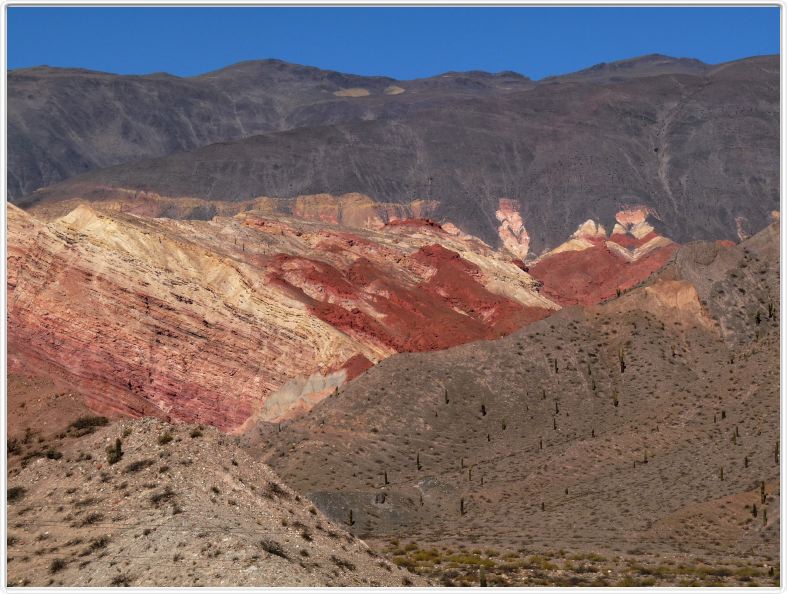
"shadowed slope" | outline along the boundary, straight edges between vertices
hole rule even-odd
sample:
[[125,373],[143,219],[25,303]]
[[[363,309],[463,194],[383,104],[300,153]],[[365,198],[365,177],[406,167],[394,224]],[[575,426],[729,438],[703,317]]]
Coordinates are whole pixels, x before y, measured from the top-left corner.
[[515,73],[454,73],[420,80],[400,81],[385,77],[356,76],[273,60],[242,62],[201,76],[183,78],[161,73],[146,75],[118,75],[87,70],[42,67],[13,70],[8,74],[9,128],[9,195],[13,200],[40,187],[95,169],[141,158],[165,155],[217,142],[235,140],[255,134],[365,119],[397,117],[412,110],[449,105],[470,97],[501,93],[534,86],[527,78]]

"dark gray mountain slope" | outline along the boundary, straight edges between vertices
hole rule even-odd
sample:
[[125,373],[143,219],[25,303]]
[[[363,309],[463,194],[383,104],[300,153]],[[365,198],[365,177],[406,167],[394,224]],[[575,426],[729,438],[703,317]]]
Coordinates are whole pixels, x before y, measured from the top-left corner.
[[158,156],[271,131],[400,115],[420,105],[440,105],[464,98],[532,87],[532,81],[515,73],[450,73],[432,78],[404,82],[385,77],[362,77],[286,63],[278,60],[244,62],[196,77],[182,78],[161,73],[142,76],[126,76],[76,69],[41,67],[11,71],[8,76],[9,196],[13,199],[39,188],[87,171],[140,158]]
[[198,150],[96,171],[31,195],[18,202],[23,206],[82,195],[89,187],[104,186],[151,190],[166,195],[187,195],[219,200],[236,200],[262,195],[285,197],[322,192],[363,192],[380,201],[406,201],[414,197],[435,199],[442,203],[438,215],[489,241],[497,242],[495,212],[500,197],[519,199],[534,253],[559,243],[583,221],[591,217],[611,225],[615,212],[627,205],[644,204],[654,210],[662,231],[676,240],[737,238],[740,230],[761,228],[779,206],[778,131],[779,76],[777,56],[748,59],[701,70],[700,74],[665,74],[624,77],[622,81],[581,82],[557,79],[528,90],[483,96],[410,112],[399,117],[307,127],[208,146]]

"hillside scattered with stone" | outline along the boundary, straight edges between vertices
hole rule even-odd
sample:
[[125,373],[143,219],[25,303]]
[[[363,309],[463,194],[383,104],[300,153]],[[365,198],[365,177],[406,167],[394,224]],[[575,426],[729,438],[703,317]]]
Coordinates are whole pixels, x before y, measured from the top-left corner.
[[[563,549],[573,554],[623,555],[638,551],[652,555],[744,560],[754,567],[777,559],[779,547],[779,321],[778,228],[775,224],[738,246],[698,243],[680,249],[671,264],[643,285],[595,307],[565,309],[506,338],[425,354],[400,354],[385,360],[281,431],[263,425],[247,436],[247,445],[336,520],[353,513],[356,534],[382,541],[416,542],[418,550],[469,548],[539,552]],[[444,569],[401,553],[402,561],[438,577]],[[667,583],[678,583],[675,570],[667,570]]]
[[[170,425],[152,419],[107,425],[104,417],[82,416],[58,433],[42,433],[33,428],[11,442],[8,481],[8,585],[85,587],[244,586],[384,586],[423,585],[427,582],[392,564],[319,512],[310,501],[289,489],[267,466],[239,451],[233,439],[209,427]],[[119,438],[121,455],[111,457]]]

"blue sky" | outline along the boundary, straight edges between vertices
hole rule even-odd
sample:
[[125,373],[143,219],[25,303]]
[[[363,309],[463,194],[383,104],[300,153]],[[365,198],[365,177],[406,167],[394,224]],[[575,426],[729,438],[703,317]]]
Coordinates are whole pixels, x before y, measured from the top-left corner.
[[451,70],[513,70],[535,78],[573,71],[599,63],[651,53],[697,58],[710,63],[779,52],[779,8],[683,8],[571,8],[567,7],[445,8],[295,8],[253,7],[227,8],[42,8],[12,7],[8,9],[8,61],[10,69],[40,65],[75,67],[129,74],[163,71],[183,76],[198,74],[244,60],[271,58],[359,74],[389,76],[404,79],[427,76]]

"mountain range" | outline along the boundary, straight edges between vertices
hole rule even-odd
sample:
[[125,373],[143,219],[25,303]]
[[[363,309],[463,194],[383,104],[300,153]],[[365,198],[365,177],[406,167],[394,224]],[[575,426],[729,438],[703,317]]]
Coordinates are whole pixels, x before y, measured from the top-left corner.
[[188,80],[162,75],[139,77],[43,69],[13,71],[9,77],[9,182],[11,200],[22,207],[73,198],[102,199],[124,197],[127,190],[151,192],[170,198],[203,198],[215,203],[243,201],[262,196],[289,200],[303,195],[361,193],[378,202],[406,203],[415,200],[437,201],[435,215],[490,243],[498,242],[495,214],[502,197],[519,203],[533,256],[555,247],[585,219],[611,220],[616,212],[630,206],[644,206],[652,210],[662,233],[680,242],[697,239],[740,239],[767,224],[771,211],[778,209],[778,56],[767,56],[710,66],[693,61],[646,57],[535,83],[519,75],[470,72],[411,81],[356,77],[273,61],[244,63]]
[[516,73],[452,72],[412,81],[345,74],[273,60],[246,62],[198,76],[124,75],[41,67],[9,72],[7,250],[9,584],[34,586],[182,585],[532,585],[779,585],[779,225],[779,56],[761,56],[716,65],[653,54],[535,81]]

